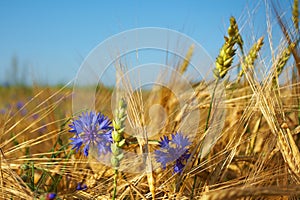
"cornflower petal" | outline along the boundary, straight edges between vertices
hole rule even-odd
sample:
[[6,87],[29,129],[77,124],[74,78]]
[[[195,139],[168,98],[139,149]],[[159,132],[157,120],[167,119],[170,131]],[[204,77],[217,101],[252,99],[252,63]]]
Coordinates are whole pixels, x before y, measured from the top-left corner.
[[69,143],[73,145],[72,149],[76,149],[77,152],[80,148],[83,142],[81,138],[71,138],[70,140],[74,141],[73,142]]
[[89,144],[86,144],[83,149],[83,152],[85,156],[88,156],[89,148]]
[[166,136],[162,136],[164,137],[160,139],[162,140],[159,142],[160,147],[163,148],[169,148],[169,141],[170,141],[168,137]]
[[176,160],[176,164],[174,166],[174,173],[178,173],[182,172],[182,171],[184,167],[184,166],[180,160]]
[[183,147],[183,148],[190,145],[190,143],[187,137],[183,137],[185,136],[180,133],[177,133],[173,135],[172,133],[172,142],[176,144],[179,147]]

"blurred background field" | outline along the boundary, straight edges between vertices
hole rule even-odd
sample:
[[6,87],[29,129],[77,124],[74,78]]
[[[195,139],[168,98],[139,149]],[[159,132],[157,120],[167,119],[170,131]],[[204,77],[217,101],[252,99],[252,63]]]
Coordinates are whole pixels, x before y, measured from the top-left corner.
[[[120,2],[116,6],[92,1],[83,5],[77,1],[73,3],[69,2],[55,3],[32,1],[26,3],[20,1],[0,2],[0,23],[4,28],[0,38],[0,71],[0,199],[112,199],[116,188],[116,199],[299,199],[300,195],[300,132],[299,119],[300,98],[299,77],[300,72],[299,43],[299,14],[298,1],[236,1],[230,0],[221,2],[196,1],[175,3],[168,1],[161,3]],[[159,87],[152,91],[147,89],[131,91],[130,87],[126,88],[124,97],[128,103],[125,132],[126,144],[123,149],[140,155],[146,146],[151,153],[158,149],[158,141],[163,137],[182,130],[180,124],[184,123],[185,116],[198,109],[202,116],[197,119],[197,126],[191,126],[186,129],[187,133],[195,131],[196,135],[189,148],[190,157],[181,173],[174,173],[170,163],[166,169],[157,166],[152,172],[130,173],[121,171],[114,177],[115,171],[92,156],[86,157],[80,152],[71,149],[70,138],[74,136],[69,126],[81,113],[73,113],[72,102],[74,93],[73,84],[81,62],[91,49],[110,35],[138,26],[161,26],[185,32],[201,44],[210,54],[215,65],[211,67],[215,77],[208,81],[197,81],[189,80],[195,93],[186,92],[178,99],[167,87]],[[150,110],[153,104],[161,105],[167,118],[163,128],[146,142],[139,137],[131,136],[129,125],[148,124],[155,118],[158,122],[163,118],[160,110]],[[96,91],[95,111],[102,113],[110,119],[114,119],[112,107],[114,85],[106,84],[100,82]],[[187,60],[172,61],[172,67],[182,74],[186,73],[189,66],[189,52],[184,52]],[[145,161],[139,160],[129,163],[124,158],[123,165],[139,168]],[[214,84],[224,86],[225,91],[221,94],[213,90]],[[175,87],[180,87],[180,83],[172,79],[168,82]],[[187,106],[181,108],[179,102],[184,99]],[[203,148],[207,150],[207,155],[201,156]],[[131,84],[125,77],[123,84]],[[165,14],[152,14],[159,7],[157,11]],[[127,68],[122,68],[121,73],[125,73]],[[116,176],[118,181],[116,186],[114,180]],[[220,108],[226,112],[217,112]],[[225,98],[220,100],[218,94]],[[59,12],[56,7],[63,8]],[[122,64],[130,66],[130,62]],[[154,161],[151,165],[158,166]],[[143,74],[137,78],[143,79]],[[198,104],[193,104],[195,98]]]

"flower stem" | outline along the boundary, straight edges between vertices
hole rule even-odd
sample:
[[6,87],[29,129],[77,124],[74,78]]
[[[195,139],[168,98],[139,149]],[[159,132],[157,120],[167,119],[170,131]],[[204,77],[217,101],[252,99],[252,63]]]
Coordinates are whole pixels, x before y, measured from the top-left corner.
[[[209,124],[212,108],[214,100],[216,89],[218,84],[220,80],[220,78],[216,78],[214,87],[211,100],[210,103],[209,109],[208,111],[208,115],[206,121],[205,132],[206,132],[209,126]],[[197,177],[198,176],[194,176],[193,185],[191,194],[190,199],[193,199],[194,191],[196,187]],[[200,163],[200,157],[202,153],[203,143],[201,143],[200,148],[200,150],[197,157],[198,163]],[[204,135],[203,142],[205,138],[205,137]]]
[[116,168],[114,171],[114,183],[113,188],[114,186],[113,190],[113,194],[112,199],[115,200],[116,196],[117,188],[117,183],[118,171]]

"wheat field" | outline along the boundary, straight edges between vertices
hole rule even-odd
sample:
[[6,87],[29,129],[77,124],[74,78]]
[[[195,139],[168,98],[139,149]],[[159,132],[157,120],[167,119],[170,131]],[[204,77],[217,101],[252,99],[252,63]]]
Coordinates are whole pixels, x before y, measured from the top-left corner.
[[[134,90],[126,73],[126,67],[116,66],[118,75],[125,75],[120,79],[124,90],[118,89],[113,97],[113,89],[100,84],[97,86],[95,110],[87,110],[77,114],[72,111],[73,83],[61,87],[27,86],[1,86],[0,145],[0,199],[171,199],[300,199],[300,125],[300,92],[299,15],[298,0],[294,0],[290,10],[291,18],[287,18],[276,5],[270,4],[274,20],[280,29],[282,37],[279,46],[273,46],[270,21],[265,22],[269,25],[268,32],[261,36],[256,36],[254,40],[247,40],[239,30],[244,24],[231,17],[227,24],[228,29],[212,69],[214,76],[210,81],[191,82],[193,92],[186,92],[179,98],[172,92],[181,86],[175,76],[167,81],[175,88],[157,87],[152,90]],[[186,74],[194,50],[192,45],[187,52],[184,61],[173,65],[179,75]],[[131,132],[155,119],[154,124],[159,124],[165,118],[164,125]],[[159,109],[150,109],[153,104],[159,104],[164,113]],[[196,109],[202,116],[189,117]],[[110,105],[112,101],[117,101],[114,110]],[[264,57],[265,52],[271,52],[271,57]],[[182,126],[188,119],[192,125]],[[189,132],[194,132],[193,138],[189,137]],[[225,90],[217,90],[221,85]],[[180,101],[186,102],[182,107]],[[268,70],[263,71],[262,66]]]

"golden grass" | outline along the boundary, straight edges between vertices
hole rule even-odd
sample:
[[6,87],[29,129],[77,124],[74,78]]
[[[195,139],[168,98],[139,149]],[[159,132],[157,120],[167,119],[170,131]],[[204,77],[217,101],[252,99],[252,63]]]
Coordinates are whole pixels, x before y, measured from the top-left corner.
[[[177,98],[171,90],[184,87],[174,74],[168,83],[169,87],[156,87],[151,91],[133,91],[129,77],[125,76],[126,68],[117,67],[117,72],[124,90],[117,88],[117,99],[124,98],[127,103],[127,119],[124,136],[127,140],[124,150],[140,155],[147,154],[146,159],[137,158],[129,161],[125,159],[120,162],[120,171],[116,174],[112,168],[103,164],[93,156],[86,158],[79,154],[73,154],[68,144],[70,136],[68,125],[73,116],[71,105],[72,87],[56,88],[28,88],[25,93],[23,88],[1,88],[2,98],[0,104],[4,107],[7,102],[11,105],[0,118],[0,199],[43,199],[48,192],[56,192],[59,199],[111,199],[114,188],[114,174],[117,179],[117,199],[190,199],[193,192],[193,199],[300,199],[300,144],[299,107],[300,89],[298,72],[299,45],[298,47],[299,34],[297,24],[294,30],[290,29],[279,19],[279,24],[287,41],[282,43],[283,48],[279,48],[278,52],[272,52],[276,59],[272,60],[271,67],[262,80],[258,78],[260,72],[256,68],[265,60],[258,55],[262,52],[263,38],[259,38],[249,51],[248,55],[244,55],[244,44],[235,21],[231,20],[232,29],[237,29],[234,33],[235,41],[227,45],[230,52],[226,52],[226,45],[223,46],[217,60],[218,65],[219,84],[225,84],[225,99],[221,102],[218,95],[213,98],[212,92],[215,81],[192,83],[194,92],[188,91]],[[150,159],[160,137],[182,130],[196,130],[196,135],[190,150],[191,156],[181,174],[173,174],[171,168],[161,169]],[[112,91],[100,85],[96,97],[96,109],[113,119],[111,106]],[[195,47],[191,46],[186,55],[185,60],[174,67],[180,75],[186,72]],[[237,63],[244,67],[235,80],[229,81],[225,75],[233,67],[234,55]],[[199,109],[201,116],[197,118],[197,127],[182,127],[189,114]],[[151,121],[151,116],[155,117],[155,125],[164,120],[164,126],[141,129]],[[220,128],[222,119],[217,118],[223,114],[218,112],[218,106],[226,110],[224,128]],[[121,167],[134,167],[138,170],[146,166],[146,170],[138,173],[130,173]],[[76,191],[76,186],[80,182],[87,184],[88,190]],[[298,23],[296,9],[299,1],[295,1],[293,13],[293,23]],[[25,103],[21,108],[16,108],[17,100],[13,98],[14,94]],[[158,104],[166,111],[164,116],[159,109],[150,110],[153,104]],[[239,60],[235,54],[238,45],[241,54]],[[206,120],[211,105],[212,115]],[[180,101],[186,102],[184,106],[180,107]],[[289,73],[293,76],[283,76]]]

